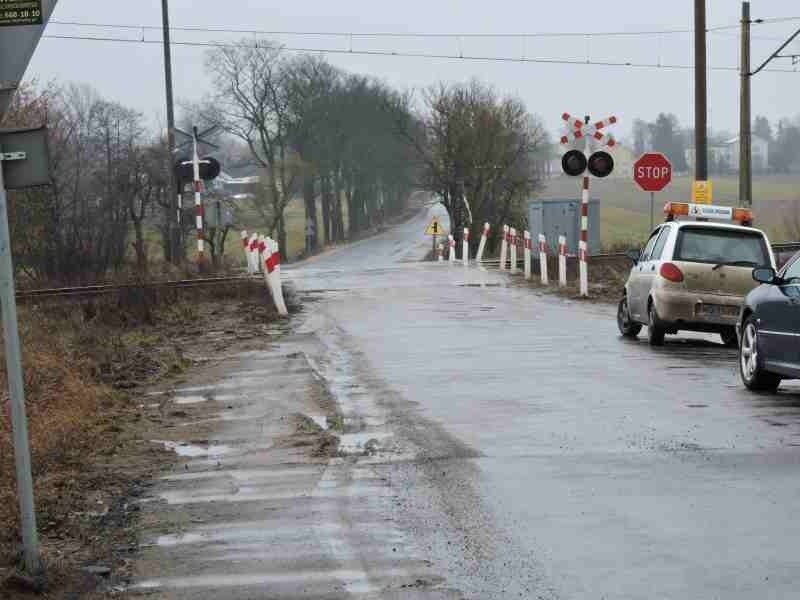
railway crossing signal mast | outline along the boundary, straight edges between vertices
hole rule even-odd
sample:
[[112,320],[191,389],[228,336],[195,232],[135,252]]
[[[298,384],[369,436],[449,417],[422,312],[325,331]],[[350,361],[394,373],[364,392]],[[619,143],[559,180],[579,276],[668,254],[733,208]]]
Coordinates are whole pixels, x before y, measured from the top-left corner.
[[585,150],[571,149],[562,156],[562,169],[567,175],[575,177],[583,175],[581,205],[581,236],[579,244],[579,275],[581,296],[588,297],[588,266],[587,262],[588,242],[589,175],[599,178],[604,178],[611,174],[614,168],[614,159],[606,150],[597,150],[591,154],[591,140],[613,149],[617,144],[615,138],[606,132],[609,127],[617,123],[617,119],[614,115],[590,125],[590,117],[586,116],[582,119],[573,117],[567,112],[561,116],[565,123],[565,132],[560,141],[564,145],[585,140]]

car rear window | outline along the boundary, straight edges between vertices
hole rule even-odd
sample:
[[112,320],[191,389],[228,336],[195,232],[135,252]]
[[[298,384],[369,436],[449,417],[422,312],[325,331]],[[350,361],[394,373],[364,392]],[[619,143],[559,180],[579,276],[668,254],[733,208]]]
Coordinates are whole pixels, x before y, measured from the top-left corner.
[[742,266],[770,266],[768,250],[763,236],[756,232],[696,227],[683,227],[679,234],[673,258],[680,261],[722,264],[733,264],[738,263]]

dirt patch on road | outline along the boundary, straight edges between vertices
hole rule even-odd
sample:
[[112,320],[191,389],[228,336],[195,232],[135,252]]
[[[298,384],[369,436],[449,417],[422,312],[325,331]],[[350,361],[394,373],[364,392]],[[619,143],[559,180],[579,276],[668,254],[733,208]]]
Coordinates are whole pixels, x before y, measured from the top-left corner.
[[[185,420],[186,413],[156,397],[145,396],[147,386],[154,383],[178,385],[196,367],[212,362],[221,352],[263,345],[263,332],[279,323],[263,286],[255,286],[247,290],[221,290],[199,297],[197,302],[161,302],[142,311],[129,310],[120,298],[95,302],[23,307],[20,313],[27,410],[30,433],[38,525],[47,572],[46,589],[39,598],[101,598],[124,589],[116,585],[125,580],[130,568],[130,559],[138,547],[139,502],[156,474],[176,461],[176,453],[150,441],[156,433],[164,436]],[[0,565],[0,597],[25,597],[37,583],[18,576],[21,555],[8,396],[4,393],[0,435]],[[4,369],[0,374],[0,390],[7,390]],[[202,438],[202,426],[192,433]]]

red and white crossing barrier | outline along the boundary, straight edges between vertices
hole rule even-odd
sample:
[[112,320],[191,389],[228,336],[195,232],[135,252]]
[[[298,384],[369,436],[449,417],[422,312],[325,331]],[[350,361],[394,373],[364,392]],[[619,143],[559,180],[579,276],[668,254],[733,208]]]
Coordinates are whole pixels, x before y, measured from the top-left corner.
[[518,241],[517,236],[517,232],[515,228],[511,228],[509,233],[511,238],[509,243],[510,249],[510,263],[511,261],[510,272],[513,274],[517,273],[517,245]]
[[547,247],[546,236],[543,234],[539,234],[539,255],[540,265],[541,283],[544,285],[548,285],[549,281],[548,274]]
[[503,225],[503,236],[501,241],[500,262],[500,270],[505,270],[506,268],[508,252],[508,247],[510,236],[510,229],[508,225]]
[[250,266],[249,245],[248,234],[246,230],[240,231],[240,235],[242,243],[248,271],[248,275],[250,272]]
[[463,240],[462,257],[464,266],[469,266],[469,242],[470,230],[466,226],[463,230]]
[[448,235],[449,257],[449,262],[453,264],[456,260],[456,255],[455,248],[456,244],[453,235]]
[[443,253],[444,249],[443,244],[439,243],[437,247],[437,252],[438,262],[443,262],[444,260]]
[[588,297],[588,266],[587,262],[588,244],[588,218],[589,196],[589,176],[584,176],[583,181],[581,204],[581,227],[579,249],[579,265],[580,295],[584,297]]
[[264,265],[264,276],[277,310],[280,315],[285,316],[289,314],[284,300],[280,272],[280,255],[277,242],[268,238],[265,241],[264,257],[263,261]]
[[482,234],[475,260],[478,263],[482,262],[482,258],[485,248],[490,230],[490,223],[486,222],[484,225]]
[[562,235],[563,236],[559,236],[559,287],[566,287],[567,283],[567,254],[566,237]]
[[526,280],[531,280],[531,257],[532,245],[530,232],[526,229],[523,234],[524,238],[524,276]]

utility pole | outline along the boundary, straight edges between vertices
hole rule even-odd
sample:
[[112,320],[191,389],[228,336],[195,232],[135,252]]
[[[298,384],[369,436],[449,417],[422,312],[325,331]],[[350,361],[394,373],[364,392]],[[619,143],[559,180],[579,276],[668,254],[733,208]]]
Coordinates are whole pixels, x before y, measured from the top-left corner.
[[791,58],[795,62],[797,55],[783,55],[779,54],[800,34],[800,29],[797,30],[784,42],[758,67],[754,70],[750,71],[750,28],[752,23],[763,23],[762,19],[750,20],[750,3],[746,1],[742,4],[741,57],[740,140],[740,162],[739,166],[740,178],[739,198],[742,206],[752,207],[752,145],[751,122],[751,78],[760,72],[775,58]]
[[162,0],[162,18],[166,93],[167,115],[168,159],[169,185],[168,200],[170,208],[168,212],[169,239],[171,260],[173,264],[178,263],[181,257],[182,232],[180,228],[180,220],[181,203],[178,198],[181,192],[178,188],[173,166],[175,158],[175,127],[173,93],[171,47],[169,13],[168,0]]
[[739,175],[739,197],[740,205],[746,207],[752,207],[752,147],[751,124],[751,88],[750,65],[750,30],[751,26],[750,13],[750,2],[745,0],[742,4],[740,73],[741,81],[740,98]]
[[695,0],[695,101],[695,181],[707,181],[708,173],[707,134],[707,55],[706,32],[706,0]]

